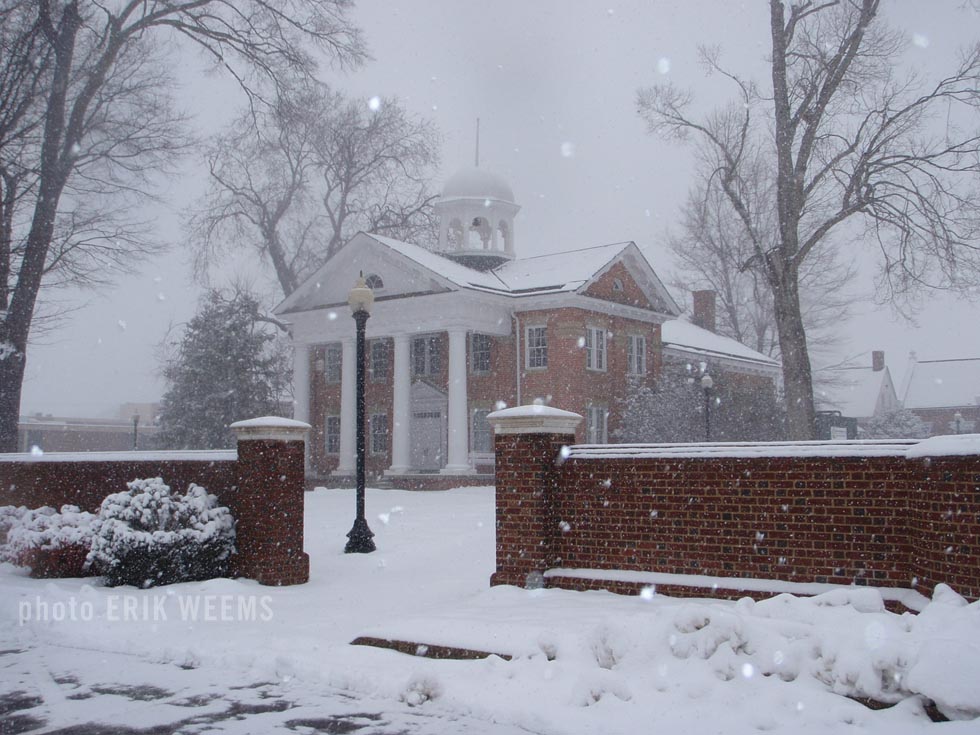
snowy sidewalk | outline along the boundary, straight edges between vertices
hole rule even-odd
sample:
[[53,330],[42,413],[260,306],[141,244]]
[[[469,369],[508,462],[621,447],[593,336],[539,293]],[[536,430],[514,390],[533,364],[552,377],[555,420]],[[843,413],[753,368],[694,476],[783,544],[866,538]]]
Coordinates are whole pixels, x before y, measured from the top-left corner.
[[286,677],[279,681],[259,681],[242,672],[232,672],[213,666],[185,669],[125,655],[51,646],[40,643],[31,649],[0,651],[0,734],[22,733],[128,735],[175,733],[210,733],[247,734],[277,732],[316,733],[362,733],[366,735],[436,735],[449,732],[488,733],[527,733],[513,728],[501,728],[489,723],[453,718],[390,702],[363,701],[346,692],[319,688],[316,684]]
[[[307,495],[306,547],[311,557],[311,582],[296,587],[270,588],[249,581],[215,580],[144,590],[99,587],[93,580],[32,580],[10,567],[0,567],[0,732],[23,732],[44,722],[39,732],[106,733],[284,732],[443,733],[635,733],[638,729],[685,733],[774,731],[804,735],[857,729],[866,735],[937,732],[943,734],[977,733],[977,721],[931,724],[916,693],[968,711],[980,711],[980,607],[945,591],[918,616],[886,613],[873,590],[842,590],[810,600],[785,595],[760,603],[673,599],[654,594],[634,596],[487,586],[494,564],[493,489],[469,488],[437,493],[368,490],[368,516],[379,550],[369,555],[342,554],[354,507],[352,492],[320,490]],[[514,659],[432,660],[349,643],[361,634],[510,654]],[[892,708],[873,712],[847,695],[900,702]]]

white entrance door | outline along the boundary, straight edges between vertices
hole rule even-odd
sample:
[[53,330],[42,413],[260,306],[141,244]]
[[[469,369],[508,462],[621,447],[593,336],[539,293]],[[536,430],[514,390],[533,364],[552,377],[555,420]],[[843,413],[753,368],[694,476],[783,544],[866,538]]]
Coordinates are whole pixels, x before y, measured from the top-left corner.
[[437,471],[446,465],[446,426],[448,402],[445,394],[426,383],[419,381],[413,384],[411,391],[412,416],[411,427],[411,465],[415,470]]

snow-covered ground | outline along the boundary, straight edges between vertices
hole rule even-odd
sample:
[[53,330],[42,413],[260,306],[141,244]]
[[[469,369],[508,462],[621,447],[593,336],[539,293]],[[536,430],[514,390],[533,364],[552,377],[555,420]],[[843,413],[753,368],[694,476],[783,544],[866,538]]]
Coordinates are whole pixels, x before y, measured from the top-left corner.
[[[319,490],[307,496],[306,547],[312,559],[310,584],[271,589],[246,581],[216,580],[145,590],[99,587],[94,580],[33,581],[11,566],[0,567],[0,720],[22,732],[36,724],[43,732],[107,722],[115,732],[211,732],[517,733],[751,732],[978,733],[980,720],[932,724],[922,709],[920,694],[942,703],[947,711],[980,712],[980,609],[943,588],[919,616],[888,614],[873,590],[843,590],[807,600],[784,595],[760,603],[681,600],[648,593],[635,597],[487,586],[494,563],[493,488],[469,488],[437,493],[368,490],[368,516],[379,551],[369,555],[342,554],[354,509],[352,492]],[[348,643],[360,635],[490,651],[511,656],[471,661],[434,660]],[[900,702],[890,709],[873,711],[843,694]]]

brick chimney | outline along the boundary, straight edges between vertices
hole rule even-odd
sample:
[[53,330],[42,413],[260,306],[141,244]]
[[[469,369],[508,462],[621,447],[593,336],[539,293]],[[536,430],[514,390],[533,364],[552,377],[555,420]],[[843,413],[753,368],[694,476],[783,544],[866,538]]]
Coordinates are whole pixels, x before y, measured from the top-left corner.
[[693,315],[692,320],[695,325],[712,332],[716,332],[716,293],[712,290],[702,290],[693,292]]
[[885,355],[884,351],[878,350],[872,351],[872,368],[874,372],[879,372],[885,369]]

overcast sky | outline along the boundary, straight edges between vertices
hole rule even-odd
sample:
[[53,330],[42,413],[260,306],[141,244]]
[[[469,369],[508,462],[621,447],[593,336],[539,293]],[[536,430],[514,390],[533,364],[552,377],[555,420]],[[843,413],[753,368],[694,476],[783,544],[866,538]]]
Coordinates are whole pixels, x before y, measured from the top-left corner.
[[[728,66],[765,83],[768,10],[766,1],[650,0],[605,3],[546,0],[359,0],[355,17],[365,30],[375,61],[351,75],[323,74],[326,80],[367,100],[374,95],[399,97],[410,110],[433,119],[444,135],[441,179],[474,162],[475,118],[481,118],[480,164],[508,179],[522,208],[515,225],[517,256],[535,255],[625,240],[636,241],[666,281],[672,265],[663,245],[665,231],[673,225],[690,183],[692,149],[647,136],[634,108],[636,90],[666,77],[695,90],[698,105],[705,109],[727,100],[728,91],[717,77],[706,79],[695,55],[698,44],[718,45]],[[159,236],[175,241],[175,250],[105,293],[71,296],[84,305],[57,330],[35,343],[29,353],[22,412],[80,416],[113,415],[121,402],[158,400],[163,391],[156,348],[169,327],[192,316],[198,292],[181,239],[180,209],[203,192],[202,172],[190,160],[185,175],[169,184],[173,206],[158,215]],[[872,259],[859,255],[867,262],[857,287],[867,298],[843,329],[848,337],[840,352],[870,363],[870,349],[885,349],[893,377],[900,383],[909,350],[917,350],[920,359],[979,356],[980,306],[946,297],[931,297],[913,325],[871,302]],[[908,59],[927,74],[951,68],[957,49],[979,34],[980,18],[959,0],[899,0],[889,3],[889,18],[916,40]],[[184,59],[182,106],[195,114],[201,133],[219,127],[239,101],[232,90],[198,73],[193,59]],[[228,262],[224,272],[232,275],[248,267]]]

